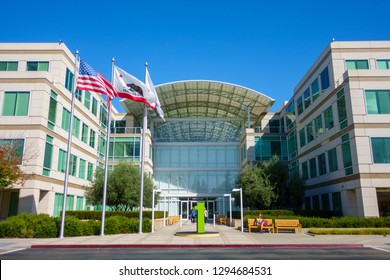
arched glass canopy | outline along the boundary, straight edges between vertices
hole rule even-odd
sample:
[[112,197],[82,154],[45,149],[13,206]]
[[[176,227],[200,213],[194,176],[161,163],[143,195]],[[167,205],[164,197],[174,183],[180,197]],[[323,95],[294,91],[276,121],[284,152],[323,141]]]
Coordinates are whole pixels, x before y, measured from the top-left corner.
[[[268,112],[275,100],[261,93],[248,88],[233,84],[216,81],[194,80],[192,81],[179,81],[160,85],[156,87],[160,102],[165,115],[166,122],[161,122],[154,112],[150,111],[148,117],[153,119],[154,127],[154,137],[157,142],[237,142],[239,138],[241,125],[247,122],[249,109],[250,121],[251,126],[259,124],[264,115]],[[137,119],[142,123],[143,104],[134,102],[130,100],[121,100],[122,106]]]

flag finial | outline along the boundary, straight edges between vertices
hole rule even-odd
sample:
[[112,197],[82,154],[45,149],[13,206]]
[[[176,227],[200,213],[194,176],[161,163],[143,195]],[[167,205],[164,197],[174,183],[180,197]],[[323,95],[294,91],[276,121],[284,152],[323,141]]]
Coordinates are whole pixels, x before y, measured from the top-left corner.
[[148,62],[145,62],[145,67],[148,67]]

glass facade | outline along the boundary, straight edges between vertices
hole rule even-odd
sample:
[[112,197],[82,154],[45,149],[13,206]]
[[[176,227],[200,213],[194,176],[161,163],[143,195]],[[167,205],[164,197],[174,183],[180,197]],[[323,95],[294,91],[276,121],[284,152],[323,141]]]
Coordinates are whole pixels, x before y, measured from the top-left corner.
[[255,151],[256,161],[266,161],[270,160],[274,155],[278,156],[282,160],[288,160],[287,149],[287,141],[285,136],[255,136]]
[[221,195],[232,191],[234,181],[240,172],[240,161],[239,144],[203,143],[188,143],[184,145],[179,143],[167,143],[155,145],[154,177],[158,187],[165,193],[180,195],[187,194],[195,194],[204,196]]

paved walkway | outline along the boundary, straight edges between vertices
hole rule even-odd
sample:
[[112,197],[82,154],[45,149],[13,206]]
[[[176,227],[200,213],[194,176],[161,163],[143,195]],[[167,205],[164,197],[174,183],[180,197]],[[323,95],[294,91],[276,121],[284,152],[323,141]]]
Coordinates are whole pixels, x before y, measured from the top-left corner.
[[28,248],[80,248],[84,247],[89,248],[110,247],[114,248],[123,247],[179,247],[194,246],[205,247],[209,246],[222,247],[315,247],[372,247],[390,252],[390,236],[370,235],[313,235],[307,234],[304,228],[302,234],[296,234],[289,232],[275,234],[254,232],[250,233],[241,231],[234,228],[221,225],[206,224],[205,232],[215,232],[219,234],[212,236],[202,236],[196,237],[180,236],[174,235],[179,232],[196,232],[196,225],[186,221],[183,225],[177,224],[165,227],[152,233],[134,234],[123,234],[99,236],[68,237],[62,238],[38,239],[0,239],[0,254],[10,251]]

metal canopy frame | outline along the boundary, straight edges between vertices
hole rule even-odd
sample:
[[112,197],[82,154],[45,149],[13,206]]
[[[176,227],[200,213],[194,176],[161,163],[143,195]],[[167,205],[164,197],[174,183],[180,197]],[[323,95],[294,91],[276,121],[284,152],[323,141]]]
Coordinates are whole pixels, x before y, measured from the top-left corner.
[[[157,141],[186,142],[231,142],[238,141],[242,124],[247,121],[248,115],[251,127],[259,124],[261,120],[273,105],[275,100],[261,93],[251,89],[237,85],[218,81],[196,80],[190,81],[180,81],[160,85],[156,87],[160,102],[165,115],[166,122],[164,123],[157,117],[156,113],[150,110],[149,115],[154,121],[154,129],[157,134]],[[142,118],[143,108],[142,104],[134,102],[130,100],[121,100],[122,105],[126,111],[134,115],[136,119],[140,120]],[[175,118],[175,122],[170,120]]]

